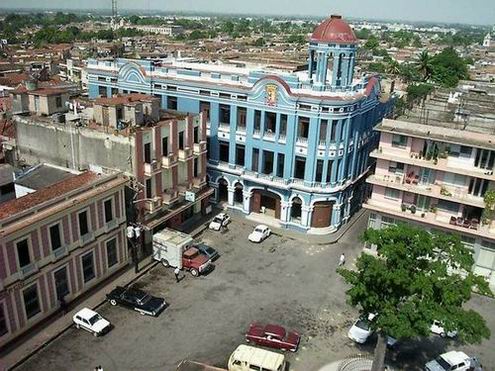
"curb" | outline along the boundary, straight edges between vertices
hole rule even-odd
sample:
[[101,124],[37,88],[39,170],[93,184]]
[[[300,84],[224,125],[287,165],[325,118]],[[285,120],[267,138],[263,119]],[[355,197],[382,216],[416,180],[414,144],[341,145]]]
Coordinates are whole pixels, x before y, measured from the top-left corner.
[[[5,368],[5,371],[10,371],[15,369],[20,366],[41,350],[50,344],[57,339],[66,332],[72,327],[72,323],[65,327],[51,338],[41,344],[32,351],[19,360],[14,364]],[[143,267],[143,270],[126,284],[125,285],[126,287],[130,285],[147,273],[160,262],[152,261]],[[92,309],[96,309],[102,306],[106,301],[105,299],[99,303],[95,305]]]
[[[41,344],[32,351],[19,360],[14,364],[5,368],[5,371],[10,371],[15,369],[20,366],[41,350],[50,344],[61,336],[65,333],[72,327],[72,323],[65,327],[51,338]],[[124,285],[127,287],[139,279],[157,265],[160,263],[157,261],[152,261],[143,267],[141,272]],[[207,222],[191,232],[191,235],[195,238],[201,234],[208,228]],[[95,305],[92,309],[96,310],[104,304],[105,304],[106,300],[104,299],[99,303]]]

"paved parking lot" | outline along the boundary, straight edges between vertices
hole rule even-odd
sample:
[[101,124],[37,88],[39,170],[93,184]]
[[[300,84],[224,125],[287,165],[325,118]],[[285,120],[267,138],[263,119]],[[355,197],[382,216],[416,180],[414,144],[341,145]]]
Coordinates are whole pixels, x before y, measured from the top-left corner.
[[[345,286],[335,271],[339,255],[345,250],[350,265],[361,249],[357,237],[366,225],[366,218],[362,218],[336,245],[322,246],[274,235],[258,246],[246,241],[253,224],[242,219],[236,220],[225,234],[207,231],[199,238],[219,250],[221,256],[215,264],[217,268],[207,276],[195,279],[188,274],[177,285],[172,270],[158,265],[137,282],[138,286],[156,295],[165,297],[171,306],[157,318],[145,317],[127,309],[104,304],[98,311],[116,326],[110,333],[98,339],[81,330],[71,329],[21,366],[20,370],[91,370],[99,364],[106,370],[159,370],[172,371],[181,359],[190,359],[225,367],[230,354],[243,340],[244,332],[251,321],[275,322],[300,331],[303,337],[299,352],[288,355],[292,370],[316,371],[325,364],[350,355],[372,351],[373,343],[359,348],[346,337],[347,331],[356,316],[356,311],[345,303]],[[403,370],[417,370],[426,360],[457,344],[446,344],[443,339],[433,337],[420,343],[411,342],[402,345],[399,352],[391,354],[391,360]],[[478,346],[465,348],[468,352],[479,355],[487,370],[495,370],[494,338]],[[471,305],[486,315],[495,338],[495,302],[477,296]]]

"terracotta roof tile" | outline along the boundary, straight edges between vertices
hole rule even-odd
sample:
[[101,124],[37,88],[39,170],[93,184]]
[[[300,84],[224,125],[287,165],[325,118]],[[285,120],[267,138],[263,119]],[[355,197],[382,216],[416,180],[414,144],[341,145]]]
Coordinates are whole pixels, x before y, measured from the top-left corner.
[[10,217],[16,214],[27,210],[43,203],[51,199],[58,197],[75,190],[93,181],[99,177],[98,174],[88,171],[79,175],[66,179],[47,187],[14,200],[9,201],[2,204],[0,210],[0,220],[6,218]]

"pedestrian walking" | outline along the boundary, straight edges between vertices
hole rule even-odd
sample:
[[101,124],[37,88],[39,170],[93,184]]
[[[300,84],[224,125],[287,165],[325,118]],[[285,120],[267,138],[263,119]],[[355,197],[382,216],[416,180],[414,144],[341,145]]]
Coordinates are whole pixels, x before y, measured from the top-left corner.
[[338,266],[342,266],[345,265],[345,259],[346,261],[345,255],[346,254],[342,253],[339,259],[339,263]]
[[63,314],[67,314],[67,308],[68,310],[67,303],[65,301],[64,297],[61,297],[59,300],[60,310],[61,310]]
[[176,279],[177,284],[179,282],[179,278],[180,270],[178,267],[174,270],[174,274]]

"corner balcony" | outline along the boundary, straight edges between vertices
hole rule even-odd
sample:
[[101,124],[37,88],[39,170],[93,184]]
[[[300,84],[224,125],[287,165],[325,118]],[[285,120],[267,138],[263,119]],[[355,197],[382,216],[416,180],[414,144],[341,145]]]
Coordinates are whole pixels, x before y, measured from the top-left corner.
[[163,192],[162,197],[163,204],[168,205],[173,204],[178,199],[179,195],[177,190],[175,189],[167,189],[167,190]]
[[459,187],[454,187],[438,183],[438,182],[426,184],[418,182],[415,178],[411,179],[404,175],[393,174],[389,175],[376,174],[368,177],[366,181],[370,184],[392,188],[402,191],[449,201],[481,208],[486,207],[482,197],[478,197],[468,194],[466,189]]
[[168,156],[163,156],[161,162],[162,168],[166,169],[170,169],[174,166],[178,165],[177,158],[177,156],[172,153],[169,153]]
[[146,177],[150,177],[154,175],[160,171],[161,169],[161,164],[159,160],[154,159],[150,162],[152,163],[144,163],[144,174]]
[[155,197],[152,199],[144,201],[144,207],[145,211],[151,214],[155,213],[157,211],[161,208],[162,204],[162,198],[160,197]]
[[370,157],[385,160],[403,163],[420,167],[446,172],[495,181],[495,175],[493,171],[472,166],[452,166],[449,162],[449,158],[440,158],[427,160],[425,157],[420,157],[418,153],[403,151],[387,151],[387,148],[380,148],[375,150],[370,153]]
[[486,225],[479,223],[479,218],[469,218],[461,216],[457,213],[448,212],[434,208],[424,211],[413,209],[412,205],[399,202],[395,206],[376,199],[370,198],[362,207],[380,213],[426,225],[432,228],[441,228],[462,234],[469,234],[475,237],[478,236],[489,239],[495,239],[495,224],[493,221]]
[[199,143],[194,143],[193,146],[193,154],[196,155],[201,155],[201,154],[206,152],[206,141],[202,141]]
[[199,189],[203,188],[206,184],[206,177],[200,178],[201,177],[196,177],[194,178],[193,179],[193,185],[192,183],[193,188]]
[[191,158],[192,154],[192,150],[190,147],[186,147],[183,149],[179,149],[178,154],[178,160],[183,162],[186,161]]

